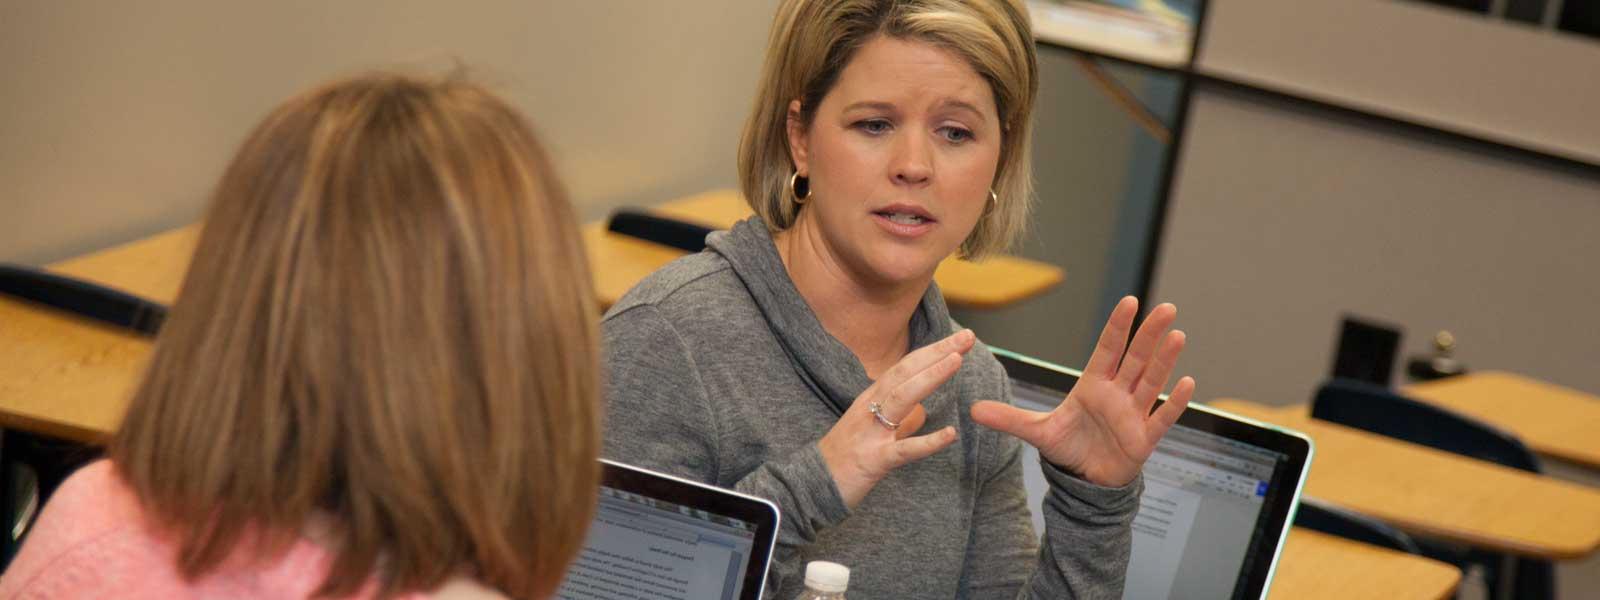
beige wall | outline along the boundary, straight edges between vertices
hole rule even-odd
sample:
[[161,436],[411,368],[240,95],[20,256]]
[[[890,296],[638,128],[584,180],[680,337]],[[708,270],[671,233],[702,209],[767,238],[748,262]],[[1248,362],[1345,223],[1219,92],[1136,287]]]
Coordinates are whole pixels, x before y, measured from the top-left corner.
[[[1600,340],[1591,333],[1600,330],[1600,238],[1592,233],[1600,218],[1600,169],[1563,167],[1550,161],[1466,146],[1444,136],[1397,129],[1365,119],[1270,100],[1259,94],[1201,89],[1194,99],[1155,282],[1155,295],[1179,303],[1192,341],[1182,367],[1200,378],[1203,397],[1236,396],[1277,404],[1304,402],[1330,370],[1339,317],[1346,310],[1406,327],[1403,355],[1427,351],[1432,332],[1447,328],[1459,335],[1459,356],[1473,367],[1513,370],[1592,392],[1600,392]],[[1377,106],[1379,112],[1530,145],[1565,155],[1600,157],[1600,130],[1592,112],[1600,103],[1600,43],[1390,0],[1213,0],[1200,60],[1204,71],[1354,106]]]
[[[1561,167],[1548,160],[1466,146],[1453,139],[1249,94],[1202,89],[1195,97],[1153,290],[1157,298],[1178,302],[1191,345],[1179,368],[1199,378],[1202,398],[1233,396],[1274,404],[1305,403],[1330,370],[1340,315],[1350,311],[1405,327],[1401,356],[1425,352],[1432,332],[1448,327],[1459,337],[1458,355],[1470,366],[1514,371],[1600,394],[1600,266],[1600,168]],[[1204,71],[1224,77],[1600,164],[1600,43],[1395,0],[1213,0],[1200,62]],[[1558,565],[1558,597],[1585,597],[1600,585],[1600,563],[1591,560]],[[1481,585],[1468,584],[1465,597],[1482,597]]]
[[1595,116],[1600,103],[1600,42],[1590,38],[1488,19],[1458,11],[1406,0],[1210,0],[1205,35],[1198,62],[1204,72],[1314,98],[1600,165],[1600,119]]
[[318,81],[367,68],[401,66],[436,68],[459,60],[529,113],[552,148],[585,218],[598,218],[618,204],[644,204],[735,182],[733,164],[738,132],[751,95],[774,2],[585,0],[581,2],[312,0],[261,2],[63,0],[0,3],[0,203],[0,260],[38,264],[145,235],[196,219],[208,189],[247,130],[280,99]]
[[1234,396],[1275,404],[1304,403],[1329,372],[1340,314],[1349,311],[1399,324],[1407,329],[1402,354],[1423,352],[1433,331],[1450,328],[1459,337],[1459,357],[1472,367],[1509,370],[1600,393],[1600,312],[1600,235],[1600,175],[1553,168],[1496,152],[1478,151],[1349,118],[1226,92],[1202,92],[1194,98],[1187,144],[1175,187],[1155,288],[1157,298],[1178,303],[1191,342],[1180,369],[1198,377],[1203,397]]

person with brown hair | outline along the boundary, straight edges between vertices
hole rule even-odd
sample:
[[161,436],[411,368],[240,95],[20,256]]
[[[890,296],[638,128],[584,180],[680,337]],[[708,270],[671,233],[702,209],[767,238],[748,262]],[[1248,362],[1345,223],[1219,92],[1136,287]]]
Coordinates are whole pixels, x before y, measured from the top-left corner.
[[[974,335],[954,324],[932,276],[940,262],[953,254],[976,258],[1004,249],[1025,227],[1032,194],[1029,142],[1038,71],[1027,10],[1020,0],[784,0],[776,11],[757,94],[739,150],[739,176],[755,217],[708,238],[707,251],[678,260],[648,277],[610,309],[603,321],[607,383],[606,455],[772,499],[784,512],[770,584],[773,598],[792,598],[802,586],[801,565],[816,558],[850,566],[850,595],[871,598],[1120,598],[1144,463],[1195,391],[1192,378],[1179,378],[1168,403],[1154,409],[1186,341],[1170,304],[1158,305],[1134,334],[1137,301],[1127,297],[1114,310],[1080,381],[1053,412],[1032,412],[1013,407],[1006,372]],[[1043,537],[1032,529],[1022,469],[1041,469],[1048,483]],[[1039,448],[1040,464],[1022,465],[1022,442]]]
[[78,471],[56,492],[0,585],[0,597],[487,597],[544,598],[553,593],[583,541],[596,501],[598,478],[598,340],[590,278],[572,208],[530,126],[518,112],[484,89],[459,80],[376,74],[337,81],[295,97],[274,110],[245,141],[217,187],[182,288],[105,460]]

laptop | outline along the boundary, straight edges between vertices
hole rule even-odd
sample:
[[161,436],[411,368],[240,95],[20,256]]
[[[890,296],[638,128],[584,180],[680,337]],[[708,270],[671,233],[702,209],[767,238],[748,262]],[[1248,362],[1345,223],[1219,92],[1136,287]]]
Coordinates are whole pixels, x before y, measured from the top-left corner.
[[[1125,584],[1124,600],[1207,599],[1264,599],[1290,527],[1314,450],[1309,437],[1192,402],[1146,462],[1143,471],[1145,487],[1133,526],[1132,554]],[[1052,411],[1076,382],[1081,372],[992,347],[1012,382],[1013,401],[1022,409]],[[1037,467],[1026,466],[1025,477],[1037,531],[1044,531],[1039,505],[1048,487]],[[1024,465],[1038,464],[1037,450],[1024,443]]]
[[710,600],[759,600],[763,590],[780,518],[776,505],[762,499],[603,459],[603,474],[597,510],[582,552],[570,567],[556,597],[565,600],[615,600],[643,598]]

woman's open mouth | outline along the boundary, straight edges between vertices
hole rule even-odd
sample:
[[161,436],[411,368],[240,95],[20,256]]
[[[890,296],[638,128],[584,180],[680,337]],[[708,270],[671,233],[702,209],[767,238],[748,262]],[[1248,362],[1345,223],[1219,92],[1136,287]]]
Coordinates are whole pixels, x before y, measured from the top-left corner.
[[937,222],[924,210],[919,207],[900,205],[894,205],[873,211],[874,220],[889,233],[901,237],[917,237],[931,230]]

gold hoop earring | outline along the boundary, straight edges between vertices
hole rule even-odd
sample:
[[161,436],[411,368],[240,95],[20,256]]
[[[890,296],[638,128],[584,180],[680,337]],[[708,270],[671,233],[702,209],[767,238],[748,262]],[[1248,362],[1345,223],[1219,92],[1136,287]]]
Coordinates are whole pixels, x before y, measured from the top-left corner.
[[796,170],[791,176],[788,183],[791,193],[797,204],[804,204],[809,197],[809,183],[807,180],[804,184],[806,190],[803,196],[799,190],[801,184],[799,180],[802,179]]
[[984,212],[985,216],[990,213],[997,207],[998,201],[996,192],[991,188],[989,191],[989,202]]

